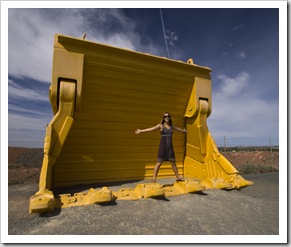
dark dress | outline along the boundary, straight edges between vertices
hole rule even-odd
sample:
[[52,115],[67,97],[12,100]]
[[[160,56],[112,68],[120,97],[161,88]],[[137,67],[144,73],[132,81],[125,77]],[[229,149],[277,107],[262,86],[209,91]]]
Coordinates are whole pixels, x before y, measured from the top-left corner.
[[161,132],[161,137],[159,146],[158,157],[158,162],[167,161],[175,161],[175,155],[172,142],[172,137],[173,131],[171,126],[170,130],[165,127],[164,126]]

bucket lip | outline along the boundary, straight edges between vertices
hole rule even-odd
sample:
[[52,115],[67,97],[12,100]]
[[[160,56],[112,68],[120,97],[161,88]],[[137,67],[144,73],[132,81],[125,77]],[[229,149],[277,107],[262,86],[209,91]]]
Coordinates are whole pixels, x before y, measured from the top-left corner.
[[55,45],[56,47],[59,43],[60,44],[65,47],[70,44],[76,44],[79,48],[83,46],[92,47],[98,47],[98,45],[101,49],[105,49],[107,51],[106,52],[111,49],[113,54],[117,52],[131,54],[133,55],[147,57],[151,59],[159,59],[159,62],[172,63],[174,63],[174,66],[178,66],[177,64],[184,66],[189,69],[193,69],[193,68],[204,71],[204,72],[209,73],[213,70],[212,69],[208,67],[195,64],[192,58],[190,58],[185,62],[180,60],[176,60],[147,53],[140,52],[129,49],[118,47],[111,45],[92,41],[74,37],[68,36],[61,34],[56,33],[55,36]]

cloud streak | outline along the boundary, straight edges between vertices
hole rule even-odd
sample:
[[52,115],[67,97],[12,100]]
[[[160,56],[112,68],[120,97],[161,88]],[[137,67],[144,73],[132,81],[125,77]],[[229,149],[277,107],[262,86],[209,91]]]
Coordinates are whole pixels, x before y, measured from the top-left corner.
[[94,41],[132,50],[140,49],[141,51],[160,55],[160,50],[150,42],[146,44],[141,44],[141,38],[135,30],[135,24],[118,9],[9,9],[9,21],[8,25],[9,37],[9,73],[16,77],[21,78],[25,77],[49,83],[51,76],[52,62],[53,42],[54,34],[57,33],[81,38],[83,33],[87,32],[87,39]]
[[235,31],[242,28],[243,26],[244,28],[244,24],[239,24],[241,25],[237,25],[230,29],[230,31]]
[[22,100],[27,100],[39,102],[40,101],[48,102],[48,95],[44,95],[42,90],[36,91],[38,90],[32,89],[30,89],[25,86],[17,84],[15,81],[11,80],[9,80],[8,85],[8,95],[10,99],[15,98],[13,99]]

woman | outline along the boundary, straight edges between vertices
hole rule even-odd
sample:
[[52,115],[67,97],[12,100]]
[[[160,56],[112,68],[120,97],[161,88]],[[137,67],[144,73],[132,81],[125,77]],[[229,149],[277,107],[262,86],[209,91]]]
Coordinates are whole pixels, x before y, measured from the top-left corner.
[[177,181],[183,181],[184,179],[183,177],[179,175],[175,160],[175,155],[172,142],[172,136],[173,130],[179,131],[181,132],[188,133],[185,129],[183,130],[173,125],[170,113],[166,112],[163,114],[163,118],[161,122],[157,125],[151,128],[143,129],[144,130],[138,129],[135,132],[136,134],[153,131],[160,129],[161,133],[161,137],[159,147],[158,155],[158,159],[154,169],[153,180],[154,183],[156,183],[156,179],[159,169],[163,162],[164,161],[170,161],[173,170],[177,179]]

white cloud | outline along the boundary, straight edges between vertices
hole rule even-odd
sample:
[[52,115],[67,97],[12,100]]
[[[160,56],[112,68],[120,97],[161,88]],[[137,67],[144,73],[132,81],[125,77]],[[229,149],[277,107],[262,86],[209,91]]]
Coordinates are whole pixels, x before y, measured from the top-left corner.
[[52,26],[48,26],[44,18],[41,18],[39,11],[34,11],[27,9],[22,11],[17,9],[9,9],[9,41],[8,46],[9,50],[8,57],[9,65],[8,63],[9,73],[17,77],[26,77],[44,81],[50,81],[51,73],[51,63],[53,38],[52,34],[55,24]]
[[135,47],[133,43],[128,40],[128,36],[122,33],[117,33],[113,34],[109,37],[108,38],[100,37],[95,40],[101,43],[105,43],[110,45],[115,46],[132,50],[135,50]]
[[178,36],[176,32],[169,30],[167,30],[166,33],[165,37],[169,45],[174,46],[177,40],[178,40]]
[[278,136],[278,122],[273,120],[278,118],[278,102],[271,102],[258,98],[256,92],[250,93],[250,75],[246,72],[241,72],[236,77],[232,78],[225,75],[221,75],[218,77],[221,81],[220,87],[213,92],[212,105],[212,112],[208,120],[209,129],[213,136],[220,137],[226,136],[232,138],[238,138],[239,143],[240,138],[249,138],[249,145],[253,144],[257,137],[266,137]]
[[241,51],[237,52],[237,55],[240,60],[244,60],[247,56],[245,52],[244,51]]
[[148,42],[145,46],[141,45],[141,38],[135,30],[135,24],[118,9],[9,9],[9,20],[8,25],[9,37],[8,46],[9,52],[8,54],[9,62],[8,66],[10,75],[17,77],[25,77],[50,83],[51,77],[54,33],[58,33],[79,38],[81,38],[83,33],[87,34],[86,39],[128,49],[135,50],[139,49],[143,52],[151,53],[159,55],[159,49],[154,46],[152,42]]
[[218,92],[216,92],[216,97],[220,98],[221,97],[225,98],[226,97],[231,97],[236,96],[239,94],[243,93],[243,90],[247,88],[249,79],[249,75],[248,73],[243,71],[244,72],[239,73],[235,78],[231,78],[225,75],[219,75],[218,77],[222,82],[221,86]]

